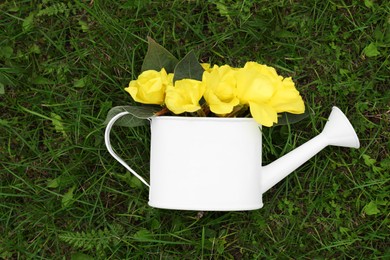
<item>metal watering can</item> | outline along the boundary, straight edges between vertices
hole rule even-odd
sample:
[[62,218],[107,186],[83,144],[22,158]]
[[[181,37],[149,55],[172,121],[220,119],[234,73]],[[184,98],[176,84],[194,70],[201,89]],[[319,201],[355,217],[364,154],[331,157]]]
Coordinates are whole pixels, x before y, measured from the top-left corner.
[[113,125],[119,118],[129,113],[123,111],[111,119],[106,128],[105,135],[105,143],[110,154],[128,170],[149,187],[149,205],[158,208],[181,210],[226,211],[256,210],[263,207],[262,194],[268,190],[328,145],[356,148],[360,146],[359,140],[352,126],[349,121],[339,108],[334,106],[322,133],[270,164],[262,166],[262,141],[261,126],[252,118],[183,117],[177,116],[165,116],[151,117],[151,147],[150,170],[150,185],[113,151],[110,142],[110,132]]

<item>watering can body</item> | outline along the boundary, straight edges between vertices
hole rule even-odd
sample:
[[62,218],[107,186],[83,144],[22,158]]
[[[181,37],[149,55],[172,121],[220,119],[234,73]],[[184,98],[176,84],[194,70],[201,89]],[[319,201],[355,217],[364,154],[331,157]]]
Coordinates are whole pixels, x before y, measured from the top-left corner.
[[160,208],[208,210],[249,210],[263,207],[260,187],[261,153],[262,139],[258,124],[251,118],[217,118],[195,117],[154,117],[151,122],[151,143],[150,184],[149,205]]
[[151,118],[151,140],[150,185],[120,158],[113,151],[110,143],[109,134],[112,126],[118,118],[128,113],[124,112],[112,118],[107,126],[105,136],[106,145],[112,156],[149,187],[149,205],[158,208],[184,210],[224,211],[236,211],[260,209],[263,205],[262,194],[328,145],[334,145],[358,148],[360,144],[353,128],[346,117],[337,107],[333,107],[330,117],[322,133],[274,162],[266,166],[262,166],[262,141],[261,128],[253,118],[221,118],[162,116]]

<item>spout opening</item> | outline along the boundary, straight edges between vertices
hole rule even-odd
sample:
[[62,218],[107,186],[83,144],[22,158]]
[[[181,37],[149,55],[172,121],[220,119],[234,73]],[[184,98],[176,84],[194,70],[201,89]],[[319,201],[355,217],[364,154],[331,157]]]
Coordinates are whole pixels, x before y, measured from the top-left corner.
[[348,119],[342,111],[338,107],[334,106],[328,120],[327,124],[326,124],[322,133],[325,135],[329,142],[329,145],[345,147],[352,148],[360,148],[360,142],[358,137],[352,125]]

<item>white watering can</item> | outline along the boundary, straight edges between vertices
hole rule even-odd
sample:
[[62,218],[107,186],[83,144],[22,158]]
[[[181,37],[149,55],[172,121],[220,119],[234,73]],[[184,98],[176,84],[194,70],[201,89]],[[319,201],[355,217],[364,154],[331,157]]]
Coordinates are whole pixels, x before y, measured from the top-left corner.
[[262,141],[261,128],[253,118],[184,117],[176,116],[160,116],[150,118],[151,128],[150,185],[118,156],[112,150],[110,142],[110,132],[113,125],[119,118],[128,114],[128,112],[119,113],[109,121],[105,133],[105,143],[110,154],[128,170],[149,187],[149,206],[160,208],[182,210],[225,211],[252,210],[263,207],[262,194],[264,193],[328,145],[359,148],[359,140],[352,126],[344,114],[334,106],[322,133],[272,163],[261,167],[262,149]]

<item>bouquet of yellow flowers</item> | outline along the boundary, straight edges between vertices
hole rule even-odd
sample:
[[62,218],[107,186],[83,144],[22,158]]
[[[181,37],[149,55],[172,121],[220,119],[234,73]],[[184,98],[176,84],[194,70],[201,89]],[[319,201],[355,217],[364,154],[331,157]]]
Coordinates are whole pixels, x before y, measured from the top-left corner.
[[[291,77],[285,78],[279,75],[274,68],[253,61],[247,62],[242,68],[237,68],[226,65],[219,66],[206,63],[199,64],[193,52],[189,53],[180,61],[164,48],[148,37],[149,47],[142,68],[142,72],[136,80],[131,80],[126,90],[136,102],[152,105],[160,105],[159,111],[151,110],[153,114],[161,115],[165,113],[182,114],[194,116],[213,116],[226,117],[251,116],[261,125],[270,127],[278,122],[278,113],[303,114],[305,111],[305,105]],[[134,116],[142,119],[138,110],[123,107],[120,109],[128,111]]]

